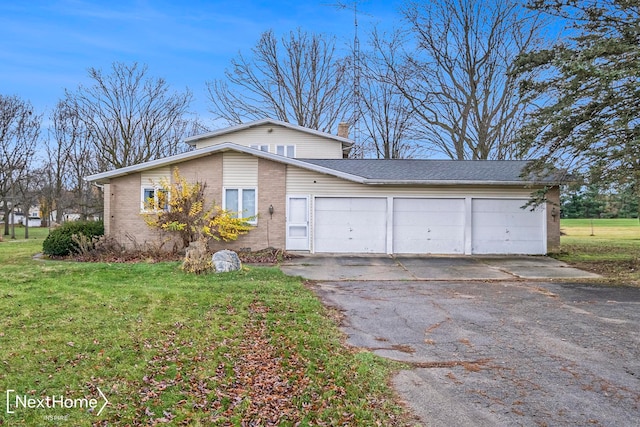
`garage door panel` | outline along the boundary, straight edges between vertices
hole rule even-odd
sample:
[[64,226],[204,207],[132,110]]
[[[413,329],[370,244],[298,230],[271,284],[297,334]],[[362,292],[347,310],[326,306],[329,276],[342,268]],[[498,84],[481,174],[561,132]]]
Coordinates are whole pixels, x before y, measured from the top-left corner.
[[429,212],[410,213],[404,212],[394,212],[394,224],[398,227],[406,227],[410,228],[415,226],[420,227],[421,225],[436,226],[444,228],[455,228],[461,225],[464,226],[464,218],[463,213],[457,212],[427,213]]
[[527,203],[527,199],[473,199],[472,204],[472,253],[477,254],[544,254],[546,250],[544,226],[544,209],[540,208],[533,211],[529,208],[521,209]]
[[386,217],[387,205],[386,198],[332,198],[317,198],[315,212],[315,252],[358,253],[384,253],[386,249]]
[[483,232],[485,235],[484,240],[496,241],[503,240],[507,241],[510,240],[539,241],[540,239],[539,232],[539,228],[533,227],[522,227],[518,228],[512,227],[506,227],[502,224],[501,226],[483,227]]
[[508,210],[509,213],[528,212],[531,207],[525,207],[529,201],[525,199],[480,199],[476,198],[474,201],[474,212],[499,213],[503,213]]
[[446,211],[455,212],[459,211],[461,202],[463,202],[463,199],[453,199],[419,198],[394,198],[394,212],[410,212],[421,211],[444,212]]
[[395,198],[394,203],[393,248],[394,253],[417,253],[452,254],[464,252],[464,199],[406,198]]

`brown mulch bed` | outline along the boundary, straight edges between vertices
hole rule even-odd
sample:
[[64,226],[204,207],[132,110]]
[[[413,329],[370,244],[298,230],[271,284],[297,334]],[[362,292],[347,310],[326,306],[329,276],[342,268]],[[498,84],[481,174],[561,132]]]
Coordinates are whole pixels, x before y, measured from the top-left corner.
[[283,261],[299,257],[298,255],[291,254],[281,249],[271,248],[266,248],[258,251],[239,251],[238,256],[243,263],[252,264],[266,264],[275,265]]
[[[129,251],[97,252],[91,252],[84,254],[76,254],[65,257],[51,257],[51,259],[68,260],[83,262],[131,263],[137,263],[141,262],[152,263],[171,261],[181,261],[185,258],[183,254],[164,251],[156,251],[148,252],[137,250]],[[298,257],[298,255],[291,254],[281,249],[271,248],[267,248],[257,251],[237,251],[238,255],[242,263],[258,265],[276,265],[283,261]]]

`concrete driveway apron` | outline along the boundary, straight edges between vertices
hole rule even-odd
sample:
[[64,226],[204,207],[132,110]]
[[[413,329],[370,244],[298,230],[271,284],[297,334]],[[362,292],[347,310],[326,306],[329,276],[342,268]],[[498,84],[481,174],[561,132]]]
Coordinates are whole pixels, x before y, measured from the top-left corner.
[[[455,263],[458,269],[448,269],[445,257],[421,263],[414,256],[399,261],[407,272],[396,271],[385,273],[383,267],[395,264],[395,259],[374,262],[372,271],[366,271],[363,259],[342,261],[344,273],[333,271],[326,274],[368,277],[376,273],[389,275],[375,280],[321,280],[313,285],[321,300],[344,313],[343,329],[351,345],[368,349],[381,356],[407,363],[409,368],[398,373],[393,380],[395,388],[425,426],[571,426],[575,425],[638,426],[640,418],[640,289],[562,282],[523,280],[523,276],[540,277],[549,275],[549,270],[568,268],[552,261],[547,265],[544,257],[466,259]],[[569,270],[559,270],[556,274],[566,276]],[[429,281],[414,278],[431,275]],[[358,267],[347,275],[348,267]],[[531,266],[541,262],[537,269]]]
[[530,279],[572,279],[597,278],[597,275],[573,268],[564,263],[551,258],[539,256],[493,256],[475,257],[431,256],[329,255],[307,255],[287,261],[281,268],[288,275],[300,276],[310,280],[330,281],[335,280],[495,280]]

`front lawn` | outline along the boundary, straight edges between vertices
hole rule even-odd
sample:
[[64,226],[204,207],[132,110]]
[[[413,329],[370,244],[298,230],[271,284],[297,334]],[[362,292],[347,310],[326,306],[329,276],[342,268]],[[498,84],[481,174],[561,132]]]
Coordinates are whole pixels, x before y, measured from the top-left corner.
[[[11,425],[208,425],[319,425],[404,425],[408,422],[386,382],[396,365],[365,352],[357,352],[342,345],[340,333],[330,314],[300,280],[284,276],[277,268],[249,267],[240,272],[221,275],[193,276],[181,272],[177,263],[108,264],[33,260],[32,255],[40,250],[44,233],[34,232],[35,239],[0,242],[0,390],[2,394],[0,424]],[[100,402],[98,408],[16,408],[14,396],[25,395],[38,399],[61,395],[68,399],[95,398]],[[102,403],[98,387],[111,403],[97,416]]]
[[606,282],[613,284],[633,285],[640,286],[640,224],[637,219],[562,219],[561,224],[561,230],[564,234],[561,238],[561,252],[553,256],[584,270],[595,272],[604,276]]

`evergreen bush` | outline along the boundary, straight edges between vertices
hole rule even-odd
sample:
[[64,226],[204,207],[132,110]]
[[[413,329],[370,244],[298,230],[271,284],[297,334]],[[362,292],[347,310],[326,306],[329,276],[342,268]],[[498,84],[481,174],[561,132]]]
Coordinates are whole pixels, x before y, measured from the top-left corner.
[[43,254],[51,256],[66,256],[70,254],[78,252],[78,248],[72,237],[74,235],[84,235],[90,242],[94,237],[104,235],[104,225],[102,221],[75,221],[73,222],[67,222],[52,231],[43,242]]

